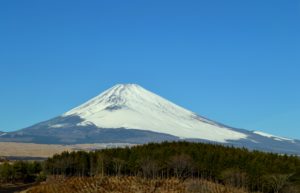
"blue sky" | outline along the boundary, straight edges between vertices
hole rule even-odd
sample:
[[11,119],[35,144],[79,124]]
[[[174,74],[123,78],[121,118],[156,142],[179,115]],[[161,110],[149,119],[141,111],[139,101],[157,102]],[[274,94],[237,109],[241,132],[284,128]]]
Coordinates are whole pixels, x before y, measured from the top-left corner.
[[0,6],[0,131],[12,131],[54,117],[78,105],[117,83],[136,83],[180,105],[209,118],[231,126],[253,130],[260,130],[274,134],[300,139],[300,22],[300,1],[296,0],[262,0],[243,1],[239,0],[185,1],[129,1],[78,1],[74,0],[54,1],[28,1],[2,0]]

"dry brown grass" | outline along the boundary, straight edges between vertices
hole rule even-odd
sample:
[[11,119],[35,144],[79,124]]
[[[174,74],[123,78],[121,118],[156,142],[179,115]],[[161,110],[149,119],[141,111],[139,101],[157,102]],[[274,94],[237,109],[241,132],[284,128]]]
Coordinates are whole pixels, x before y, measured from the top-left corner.
[[0,142],[0,158],[1,156],[8,157],[6,156],[27,157],[40,157],[45,158],[53,156],[54,154],[61,153],[64,151],[74,151],[81,150],[88,151],[92,149],[105,149],[107,144],[96,143],[94,144],[80,144],[68,145],[46,144],[25,143],[9,142]]
[[29,157],[45,157],[45,158],[53,155],[56,153],[60,153],[64,151],[69,151],[73,150],[70,147],[61,145],[51,145],[43,144],[25,143],[5,142],[0,142],[0,156],[10,156]]
[[51,179],[44,183],[32,188],[27,191],[29,193],[109,193],[107,192],[114,193],[247,193],[246,191],[234,188],[221,185],[203,180],[195,179],[191,179],[183,182],[177,179],[154,180],[150,180],[144,179],[137,177],[102,177],[84,178],[74,177],[69,179],[63,178]]

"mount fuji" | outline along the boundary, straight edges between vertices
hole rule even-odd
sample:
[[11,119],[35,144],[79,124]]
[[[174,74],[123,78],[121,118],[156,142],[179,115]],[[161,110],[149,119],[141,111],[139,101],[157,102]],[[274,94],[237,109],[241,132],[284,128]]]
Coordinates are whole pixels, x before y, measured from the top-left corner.
[[230,127],[210,120],[183,108],[135,84],[118,84],[83,104],[57,117],[17,131],[12,132],[0,133],[0,142],[24,142],[48,144],[73,144],[96,143],[120,143],[141,144],[151,142],[156,142],[176,140],[181,140],[199,142],[215,143],[252,149],[281,153],[296,154],[300,155],[300,141],[276,136],[258,131],[251,131]]

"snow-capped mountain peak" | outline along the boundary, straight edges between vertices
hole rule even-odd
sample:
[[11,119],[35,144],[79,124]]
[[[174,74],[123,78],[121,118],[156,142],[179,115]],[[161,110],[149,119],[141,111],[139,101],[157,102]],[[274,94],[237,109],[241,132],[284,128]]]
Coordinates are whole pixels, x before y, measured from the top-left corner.
[[118,84],[83,104],[67,112],[62,116],[68,116],[73,115],[80,116],[84,121],[78,124],[82,125],[93,124],[101,128],[121,128],[146,130],[173,135],[180,138],[190,138],[210,140],[221,142],[225,142],[228,140],[235,140],[247,138],[247,135],[243,134],[199,116],[194,113],[183,108],[147,90],[136,84]]
[[259,131],[251,131],[240,129],[232,128],[207,119],[181,107],[135,84],[118,84],[83,104],[69,111],[62,115],[17,131],[4,133],[0,131],[0,141],[9,142],[24,142],[56,144],[114,143],[137,144],[141,144],[150,142],[175,141],[183,139],[188,141],[218,143],[266,151],[300,155],[300,140],[293,140],[264,133]]

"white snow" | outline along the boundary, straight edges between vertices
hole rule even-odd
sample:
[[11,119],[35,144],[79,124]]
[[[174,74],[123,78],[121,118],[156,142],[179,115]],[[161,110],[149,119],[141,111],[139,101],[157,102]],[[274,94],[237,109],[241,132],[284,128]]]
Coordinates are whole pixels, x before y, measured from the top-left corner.
[[291,142],[295,141],[292,139],[281,137],[273,135],[259,131],[253,131],[253,133],[266,137],[271,138],[278,141],[293,141]]
[[56,124],[54,125],[49,126],[52,128],[61,128],[67,125],[65,124]]
[[0,136],[3,136],[7,134],[8,133],[4,133],[0,134]]
[[63,116],[76,115],[86,120],[78,124],[83,125],[94,124],[101,128],[121,128],[146,130],[173,135],[182,138],[192,138],[210,140],[220,142],[225,142],[228,140],[237,140],[247,138],[247,135],[230,129],[199,116],[194,113],[183,108],[135,84],[118,84],[85,103],[65,113]]

